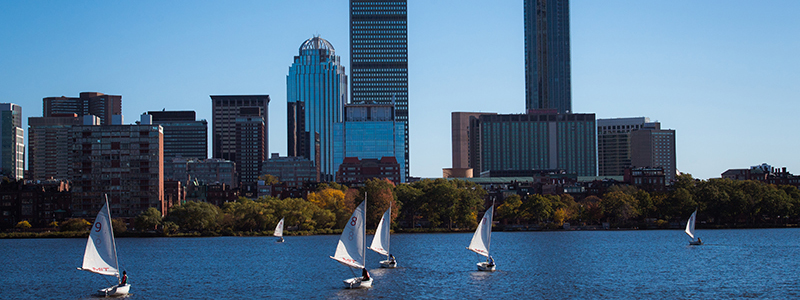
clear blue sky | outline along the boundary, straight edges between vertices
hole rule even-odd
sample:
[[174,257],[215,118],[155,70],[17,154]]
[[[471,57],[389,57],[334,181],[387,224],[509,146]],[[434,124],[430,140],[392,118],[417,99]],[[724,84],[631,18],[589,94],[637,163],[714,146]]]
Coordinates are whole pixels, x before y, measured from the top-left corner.
[[[715,178],[728,168],[744,168],[765,162],[800,175],[800,130],[796,116],[800,110],[800,17],[800,1],[788,0],[746,1],[742,0],[660,1],[622,0],[571,0],[571,25],[573,112],[594,113],[600,118],[645,116],[662,123],[663,128],[676,129],[678,169],[700,178]],[[348,2],[344,0],[290,1],[1,1],[0,8],[0,101],[21,104],[25,119],[42,115],[42,97],[75,96],[86,90],[123,96],[124,123],[134,123],[145,110],[195,110],[201,119],[211,120],[209,94],[269,94],[271,98],[269,121],[270,151],[286,155],[286,75],[301,42],[317,34],[333,43],[349,74]],[[480,111],[504,113],[524,112],[523,0],[507,1],[450,0],[412,1],[408,4],[411,176],[441,177],[441,168],[451,167],[450,113],[454,111]]]

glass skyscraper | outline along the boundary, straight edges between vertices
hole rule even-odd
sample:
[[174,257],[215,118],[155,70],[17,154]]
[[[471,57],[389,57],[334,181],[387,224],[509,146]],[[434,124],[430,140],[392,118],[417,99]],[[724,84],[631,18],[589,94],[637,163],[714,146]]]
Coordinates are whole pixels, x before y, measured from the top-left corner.
[[395,116],[397,121],[403,124],[403,158],[398,160],[404,167],[404,178],[409,177],[408,74],[407,39],[407,4],[405,0],[350,0],[350,38],[351,70],[351,99],[353,104],[393,104],[395,108]]
[[569,0],[524,0],[525,55],[526,97],[526,107],[527,111],[536,110],[553,110],[562,114],[572,112],[571,103],[570,33],[569,26]]
[[[299,55],[294,57],[294,62],[291,66],[287,78],[287,100],[289,137],[288,141],[289,155],[301,156],[315,161],[320,170],[321,181],[332,181],[336,171],[333,157],[334,123],[342,121],[343,108],[347,100],[347,78],[344,67],[340,63],[340,58],[336,56],[333,46],[326,40],[319,37],[313,37],[302,44],[299,50]],[[315,141],[310,141],[310,137],[314,137]]]
[[0,103],[0,172],[3,175],[15,180],[22,180],[24,176],[24,156],[25,152],[24,137],[24,131],[22,128],[22,110],[21,106],[11,103]]
[[406,182],[404,158],[404,123],[395,121],[393,112],[394,108],[389,104],[353,104],[345,106],[345,121],[335,124],[334,158],[337,170],[346,157],[357,157],[361,159],[380,159],[384,157],[395,157],[400,167],[400,182]]

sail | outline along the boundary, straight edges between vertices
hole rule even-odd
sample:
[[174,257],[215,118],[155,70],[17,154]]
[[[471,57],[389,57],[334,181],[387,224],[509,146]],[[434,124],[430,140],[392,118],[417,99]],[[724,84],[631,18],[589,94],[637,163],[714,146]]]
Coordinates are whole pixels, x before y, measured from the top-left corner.
[[282,237],[283,236],[284,218],[282,218],[278,223],[276,227],[273,235],[278,237]]
[[687,235],[688,235],[693,239],[695,238],[694,231],[695,233],[695,228],[696,216],[697,210],[695,210],[689,219],[687,223],[685,231]]
[[335,254],[330,257],[341,263],[354,268],[363,268],[365,259],[365,233],[366,199],[356,209],[351,216],[344,229],[338,243]]
[[87,271],[104,275],[119,276],[116,252],[110,213],[107,198],[105,204],[99,212],[91,228],[85,251],[82,267],[81,269]]
[[391,225],[391,206],[384,214],[381,219],[376,230],[374,237],[371,244],[369,248],[370,249],[380,254],[387,256],[389,255],[390,223]]
[[477,253],[484,256],[488,257],[490,244],[493,212],[493,206],[488,210],[487,210],[479,224],[474,234],[468,249]]

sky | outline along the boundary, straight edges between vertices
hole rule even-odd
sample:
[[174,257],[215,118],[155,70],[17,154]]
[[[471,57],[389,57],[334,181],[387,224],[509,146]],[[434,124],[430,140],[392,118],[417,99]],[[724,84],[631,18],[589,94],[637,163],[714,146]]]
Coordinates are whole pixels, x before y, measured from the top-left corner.
[[[676,132],[677,168],[700,179],[717,178],[724,170],[768,163],[800,175],[800,135],[796,116],[800,109],[800,17],[800,1],[688,0],[664,1],[618,0],[571,0],[570,6],[572,110],[577,113],[595,113],[597,118],[647,117]],[[349,74],[349,13],[347,0],[244,1],[179,0],[165,1],[76,1],[0,1],[0,102],[22,105],[25,131],[28,117],[42,117],[42,97],[63,96],[77,97],[80,92],[97,92],[122,96],[124,124],[134,123],[147,110],[195,110],[199,119],[212,120],[210,95],[269,94],[269,152],[286,155],[286,75],[301,44],[316,34],[332,43]],[[512,113],[524,113],[524,37],[522,0],[411,0],[408,4],[410,171],[414,177],[442,177],[442,168],[452,167],[450,115],[453,111]]]

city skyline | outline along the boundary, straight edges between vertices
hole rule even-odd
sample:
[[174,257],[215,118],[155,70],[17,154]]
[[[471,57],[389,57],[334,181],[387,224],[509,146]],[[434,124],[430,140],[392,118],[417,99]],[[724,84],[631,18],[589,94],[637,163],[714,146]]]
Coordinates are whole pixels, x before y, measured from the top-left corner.
[[[744,1],[722,1],[651,3],[628,1],[597,2],[572,0],[570,4],[572,77],[572,108],[575,113],[594,113],[599,118],[648,117],[677,132],[677,169],[700,178],[719,177],[724,170],[766,163],[798,173],[800,162],[793,153],[800,143],[793,135],[780,135],[780,131],[796,129],[791,113],[800,107],[792,97],[799,94],[798,79],[799,60],[793,57],[800,45],[793,37],[800,25],[791,14],[800,4],[792,1],[767,1],[754,6]],[[1,79],[5,84],[0,101],[23,106],[23,128],[28,134],[27,117],[42,117],[42,99],[88,92],[122,95],[125,124],[133,124],[143,112],[162,110],[195,110],[199,119],[212,120],[208,95],[271,95],[269,122],[270,151],[286,155],[285,79],[299,42],[316,33],[336,44],[348,75],[350,66],[348,19],[348,1],[311,1],[307,3],[233,2],[106,3],[97,1],[78,5],[54,2],[0,3],[0,36],[9,46],[0,50]],[[441,177],[441,169],[451,167],[450,114],[455,111],[522,113],[525,107],[523,0],[506,2],[462,1],[408,2],[410,150],[413,162],[412,177]]]

